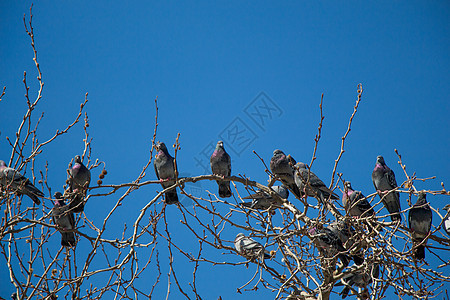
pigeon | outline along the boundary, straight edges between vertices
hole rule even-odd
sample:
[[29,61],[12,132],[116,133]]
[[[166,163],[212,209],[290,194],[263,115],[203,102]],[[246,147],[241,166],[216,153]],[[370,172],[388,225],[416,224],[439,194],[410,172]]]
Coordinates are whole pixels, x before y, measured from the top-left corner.
[[242,233],[238,233],[234,241],[235,248],[239,254],[243,256],[248,260],[252,260],[259,259],[264,265],[264,259],[268,259],[272,256],[265,250],[263,245],[257,242],[251,238],[247,237]]
[[350,226],[348,226],[345,222],[340,220],[341,221],[336,221],[328,225],[327,228],[337,235],[342,243],[345,249],[349,250],[352,249],[352,252],[360,252],[351,256],[356,265],[361,265],[364,261],[364,254],[360,251],[353,249],[357,238],[355,229]]
[[6,189],[10,188],[11,190],[19,195],[25,194],[32,199],[34,203],[38,204],[42,201],[37,197],[44,197],[44,193],[38,189],[32,184],[30,180],[25,177],[19,172],[12,168],[8,167],[4,161],[0,159],[0,185]]
[[[254,199],[250,202],[245,202],[241,204],[245,207],[248,207],[254,209],[262,210],[266,210],[275,205],[280,205],[280,203],[274,198],[264,191],[258,190],[257,192],[241,199]],[[281,198],[286,199],[288,198],[289,192],[283,185],[279,186],[272,186],[272,190],[276,192]]]
[[356,286],[360,288],[366,289],[368,285],[372,283],[373,279],[379,277],[379,264],[374,264],[369,266],[370,268],[370,273],[368,272],[369,270],[361,270],[350,272],[343,276],[340,283],[336,283],[335,286],[345,285],[344,289],[341,292],[342,299],[345,299],[350,291],[351,286]]
[[372,173],[372,180],[376,190],[381,198],[384,205],[391,215],[391,221],[401,221],[401,217],[400,212],[401,211],[399,193],[398,191],[388,193],[386,192],[395,189],[397,185],[394,172],[386,165],[383,156],[377,156],[377,160],[376,165]]
[[74,229],[75,220],[74,219],[74,215],[70,208],[70,206],[65,204],[62,194],[60,192],[56,192],[53,196],[57,199],[54,204],[54,208],[52,210],[52,215],[54,224],[59,227],[58,231],[62,234],[61,241],[61,245],[69,247],[77,245],[76,244],[75,236],[74,232],[66,232],[66,230],[70,230]]
[[450,204],[447,204],[444,208],[445,211],[446,209],[448,216],[444,219],[443,224],[444,229],[446,232],[450,237],[450,213],[449,215],[450,208]]
[[291,156],[287,157],[281,150],[277,149],[273,153],[273,157],[271,158],[270,165],[271,172],[277,176],[285,186],[289,188],[297,197],[301,197],[300,191],[295,183],[294,176],[294,170],[293,166],[297,163]]
[[315,197],[324,204],[325,200],[331,197],[331,199],[339,199],[339,196],[331,191],[314,173],[308,170],[308,166],[301,162],[300,162],[295,165],[295,182],[297,186],[301,193],[307,192],[306,193],[307,196]]
[[375,213],[372,207],[365,197],[362,192],[353,190],[350,182],[347,181],[344,183],[345,187],[342,199],[343,205],[346,210],[350,216],[359,217],[366,217],[374,215]]
[[419,193],[417,202],[415,203],[409,211],[408,219],[413,243],[415,250],[413,255],[415,259],[421,260],[425,259],[425,248],[426,240],[424,240],[428,235],[430,231],[432,222],[432,212],[430,207],[426,199],[426,193],[422,192]]
[[332,258],[336,256],[340,259],[344,267],[348,266],[350,261],[350,257],[346,254],[340,252],[346,252],[346,251],[339,236],[330,229],[325,227],[321,229],[317,229],[316,227],[311,227],[308,232],[310,233],[312,239],[314,244],[319,248],[324,256],[328,258]]
[[[154,164],[155,172],[157,177],[161,182],[161,186],[165,189],[173,185],[176,182],[173,180],[175,177],[175,161],[173,157],[169,154],[165,144],[159,141],[156,146],[157,153],[154,160]],[[179,202],[177,192],[175,188],[171,190],[166,192],[165,195],[165,202],[168,204],[174,204]]]
[[78,213],[84,211],[84,199],[91,180],[91,174],[89,169],[83,164],[80,156],[76,155],[74,159],[74,163],[68,170],[69,192],[73,193],[72,199],[69,205],[73,212]]
[[[231,174],[231,158],[225,150],[223,145],[223,141],[218,141],[215,149],[213,153],[210,158],[210,163],[213,174],[219,175],[225,177],[229,177]],[[224,198],[231,197],[232,194],[230,186],[230,181],[216,180],[219,187],[219,197]]]

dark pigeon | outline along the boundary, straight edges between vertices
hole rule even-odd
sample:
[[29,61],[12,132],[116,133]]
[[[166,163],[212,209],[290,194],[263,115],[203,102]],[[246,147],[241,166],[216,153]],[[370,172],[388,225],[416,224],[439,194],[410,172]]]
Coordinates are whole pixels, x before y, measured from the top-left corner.
[[356,231],[352,227],[347,225],[344,221],[336,221],[327,226],[328,230],[329,229],[338,236],[343,245],[346,250],[352,250],[351,256],[356,265],[361,265],[364,261],[364,255],[360,250],[352,249],[357,242],[357,238]]
[[[273,206],[279,206],[281,203],[265,192],[260,190],[255,193],[241,199],[254,199],[250,202],[246,202],[242,203],[243,206],[259,210],[266,210]],[[288,198],[289,192],[284,186],[272,186],[272,190],[276,192],[281,198],[286,199]]]
[[420,260],[425,259],[425,249],[426,241],[423,240],[427,238],[430,231],[432,222],[432,212],[430,207],[426,199],[426,193],[422,192],[419,194],[417,202],[412,207],[409,211],[408,220],[412,238],[413,242],[413,246],[415,249],[414,254],[414,258]]
[[279,178],[283,184],[291,190],[297,197],[301,197],[300,191],[295,183],[294,176],[294,170],[293,166],[297,163],[291,156],[287,157],[281,150],[277,149],[273,153],[273,157],[271,158],[270,165],[271,172]]
[[13,168],[7,167],[6,163],[2,160],[0,160],[0,185],[6,189],[10,189],[14,192],[19,195],[25,194],[32,199],[34,203],[38,204],[42,201],[37,197],[44,197],[44,193],[42,192],[33,185],[30,180],[26,178],[20,173]]
[[444,220],[443,223],[443,227],[444,229],[450,237],[450,213],[448,213],[450,210],[450,204],[447,204],[444,208],[444,210],[446,210],[448,215],[447,216]]
[[260,260],[264,265],[264,259],[270,259],[270,254],[265,250],[263,245],[257,242],[251,238],[247,237],[242,233],[238,233],[234,241],[235,248],[239,254],[243,256],[247,259],[252,261],[256,260]]
[[[175,161],[173,157],[169,154],[165,144],[159,141],[156,146],[157,153],[154,160],[154,164],[155,172],[157,177],[161,182],[162,187],[165,189],[175,184]],[[165,195],[165,202],[168,204],[174,204],[179,202],[177,192],[175,188],[171,190],[166,192]]]
[[[229,177],[231,174],[231,158],[225,150],[222,141],[218,141],[215,149],[213,153],[210,158],[210,163],[213,174],[218,175],[225,177]],[[224,198],[231,197],[232,194],[230,186],[230,181],[216,180],[219,188],[219,197]]]
[[386,192],[397,188],[397,184],[394,172],[386,165],[383,157],[378,155],[376,165],[372,174],[372,180],[376,190],[381,198],[384,205],[391,215],[391,221],[401,221],[401,216],[399,212],[401,211],[400,202],[399,191],[390,192]]
[[333,199],[339,199],[339,196],[331,191],[314,173],[308,170],[308,166],[301,162],[300,162],[295,165],[296,170],[295,175],[295,182],[298,188],[302,194],[306,192],[306,195],[317,198],[321,203],[324,203],[326,199],[330,198]]
[[350,272],[341,278],[341,283],[337,283],[334,285],[338,286],[345,285],[344,289],[341,292],[342,299],[345,299],[348,295],[352,286],[357,286],[358,288],[367,289],[367,286],[372,283],[373,279],[379,277],[379,264],[374,264],[370,266],[370,270],[361,270]]
[[73,230],[75,226],[75,222],[74,215],[69,206],[65,204],[62,194],[60,192],[56,192],[54,196],[57,200],[55,202],[54,207],[52,210],[52,215],[54,224],[58,227],[58,231],[62,234],[61,241],[61,245],[69,247],[77,245],[76,244],[75,236],[74,232],[67,232],[67,230]]
[[73,162],[72,166],[68,170],[68,176],[69,190],[72,199],[69,205],[73,212],[78,213],[84,211],[84,201],[89,184],[90,184],[91,176],[90,170],[83,164],[80,156],[76,155]]
[[347,252],[343,245],[341,240],[338,235],[328,228],[317,229],[316,227],[311,227],[313,228],[308,229],[312,239],[317,248],[320,249],[322,254],[327,258],[332,258],[336,256],[340,259],[344,267],[348,266],[350,261],[350,257],[346,254],[341,252]]

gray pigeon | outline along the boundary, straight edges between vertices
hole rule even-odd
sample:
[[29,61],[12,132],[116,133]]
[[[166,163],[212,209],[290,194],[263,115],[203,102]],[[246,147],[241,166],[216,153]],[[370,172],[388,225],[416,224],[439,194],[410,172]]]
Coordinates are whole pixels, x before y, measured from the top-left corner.
[[391,190],[397,188],[397,184],[394,172],[386,165],[383,156],[377,156],[377,162],[372,174],[372,180],[375,187],[384,205],[391,215],[391,221],[397,221],[395,220],[401,221],[401,216],[399,212],[401,211],[399,192],[397,191],[387,193]]
[[351,256],[356,265],[361,265],[364,261],[364,254],[360,251],[352,249],[355,244],[357,241],[356,231],[352,227],[347,225],[344,221],[340,220],[332,223],[326,227],[337,235],[342,243],[345,249],[350,250],[351,248],[353,252],[357,252],[356,254],[352,254]]
[[345,299],[348,295],[352,286],[356,286],[363,289],[367,289],[367,286],[372,283],[373,279],[371,278],[379,278],[379,264],[374,264],[370,266],[370,270],[362,270],[350,272],[341,278],[341,282],[334,285],[337,286],[345,285],[344,289],[341,292],[342,299]]
[[[165,189],[175,184],[175,161],[173,157],[169,154],[165,144],[159,141],[156,146],[157,153],[154,160],[154,164],[155,172],[157,177],[161,182],[161,186]],[[172,190],[165,192],[165,202],[168,204],[174,204],[179,202],[177,193],[176,189],[172,189]]]
[[74,232],[67,232],[67,230],[73,230],[75,226],[74,214],[70,209],[69,205],[65,205],[63,197],[60,192],[56,192],[53,196],[57,199],[55,202],[54,207],[52,210],[52,215],[54,224],[59,227],[58,231],[62,234],[61,241],[61,245],[70,247],[76,245],[75,235]]
[[[282,204],[275,199],[271,196],[265,192],[258,190],[257,192],[241,199],[254,199],[250,202],[245,202],[241,204],[245,207],[248,207],[254,209],[262,210],[266,210],[273,206]],[[276,192],[281,198],[286,199],[288,198],[289,192],[283,185],[279,186],[272,186],[272,190]]]
[[297,163],[291,156],[287,157],[281,150],[277,149],[273,153],[273,157],[271,158],[270,165],[271,172],[279,178],[283,184],[291,190],[296,196],[300,198],[301,194],[295,182],[294,177],[294,170],[293,166]]
[[362,217],[366,217],[374,215],[375,213],[372,207],[365,197],[362,192],[353,190],[350,182],[347,181],[343,184],[345,185],[342,199],[344,207],[350,216],[359,217],[364,216]]
[[270,258],[270,254],[265,250],[263,245],[257,242],[251,238],[247,237],[242,233],[238,233],[234,241],[235,248],[239,254],[243,256],[247,259],[252,261],[256,260],[260,260],[264,265],[264,259]]
[[[444,218],[443,225],[444,229],[449,236],[450,236],[450,215],[449,213],[445,219]],[[450,210],[450,204],[447,204],[444,208],[447,212],[447,214]]]
[[295,165],[296,170],[295,175],[295,182],[298,188],[302,194],[306,191],[306,195],[317,198],[320,202],[324,203],[326,199],[330,198],[333,199],[339,199],[339,196],[331,191],[313,172],[308,170],[308,166],[301,162],[300,162]]
[[89,169],[83,164],[79,155],[76,155],[74,159],[73,164],[68,170],[69,192],[73,193],[72,199],[69,205],[73,212],[78,213],[84,211],[84,199],[91,180],[91,174]]
[[313,242],[316,246],[326,258],[331,258],[337,256],[341,261],[344,267],[348,266],[350,261],[350,257],[346,254],[341,252],[347,252],[343,245],[341,240],[338,235],[328,228],[317,229],[316,227],[311,227],[308,231],[311,236]]
[[425,246],[426,242],[424,240],[430,232],[432,221],[432,212],[430,207],[426,199],[426,193],[423,192],[419,193],[417,202],[412,207],[409,211],[408,220],[412,238],[413,242],[413,246],[415,249],[414,254],[414,258],[420,260],[425,259]]
[[[218,141],[215,149],[210,158],[210,163],[213,174],[218,175],[225,177],[229,177],[231,174],[231,158],[225,150],[222,141]],[[219,197],[224,198],[231,197],[232,194],[230,186],[230,181],[216,180],[219,188]]]
[[33,185],[30,180],[26,178],[20,173],[13,168],[7,167],[6,163],[2,160],[0,160],[0,185],[6,189],[10,188],[11,190],[19,195],[23,194],[26,195],[32,199],[35,204],[40,204],[40,199],[37,197],[43,197],[44,193],[42,192]]

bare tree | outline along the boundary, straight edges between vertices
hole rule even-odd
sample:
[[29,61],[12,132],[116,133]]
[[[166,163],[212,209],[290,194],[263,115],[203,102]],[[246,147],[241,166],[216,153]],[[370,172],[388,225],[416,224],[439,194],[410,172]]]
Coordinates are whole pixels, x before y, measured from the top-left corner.
[[[270,297],[277,299],[329,299],[330,295],[352,293],[359,299],[386,299],[386,292],[391,289],[401,298],[405,295],[416,298],[448,298],[447,288],[450,278],[448,254],[449,238],[442,229],[443,220],[448,214],[435,207],[431,208],[440,221],[419,244],[425,245],[428,252],[443,263],[439,265],[429,265],[426,260],[416,260],[413,256],[414,249],[409,228],[398,222],[388,220],[382,212],[383,203],[376,192],[359,199],[370,201],[375,213],[355,218],[340,203],[329,196],[324,202],[305,195],[307,189],[312,188],[309,174],[301,198],[291,192],[291,201],[280,196],[273,188],[280,177],[271,173],[265,160],[261,158],[261,172],[267,173],[268,183],[259,183],[241,175],[224,177],[210,174],[185,177],[180,176],[176,167],[177,154],[180,149],[179,133],[174,143],[174,184],[158,193],[142,207],[136,209],[137,216],[120,230],[113,220],[120,215],[125,200],[145,186],[161,184],[160,180],[144,180],[145,174],[153,172],[151,166],[157,139],[158,117],[158,104],[155,98],[155,125],[148,160],[134,180],[117,184],[103,184],[103,178],[107,175],[105,162],[92,158],[89,120],[84,108],[89,99],[87,94],[73,120],[47,140],[40,141],[38,131],[43,112],[35,122],[32,116],[39,106],[44,90],[44,84],[38,59],[30,10],[29,20],[24,17],[25,29],[31,42],[39,87],[34,98],[29,92],[27,72],[23,77],[27,107],[14,139],[7,138],[11,152],[7,165],[22,174],[47,195],[52,195],[52,190],[64,192],[69,186],[48,186],[48,178],[51,172],[46,161],[44,170],[37,168],[34,162],[45,159],[46,146],[64,135],[69,135],[77,124],[84,122],[84,148],[80,157],[91,172],[102,170],[97,182],[93,182],[83,197],[85,204],[97,197],[109,208],[102,223],[93,222],[86,213],[75,214],[73,229],[62,228],[52,219],[54,198],[44,197],[42,205],[34,204],[7,180],[2,182],[0,201],[4,213],[0,222],[1,255],[15,291],[14,299],[54,299],[58,297],[76,299],[118,299],[151,298],[167,276],[166,299],[175,288],[188,299],[201,299],[202,295],[198,288],[198,272],[202,265],[218,268],[229,266],[237,270],[249,268],[255,270],[252,276],[238,287],[235,293],[247,293],[259,289],[265,289]],[[210,191],[206,197],[198,197],[185,190],[185,184],[214,180],[230,181],[233,192],[231,200],[221,198]],[[356,102],[345,133],[342,137],[341,149],[333,167],[329,190],[346,192],[345,175],[338,172],[338,167],[352,123],[362,99],[363,87],[358,85]],[[388,193],[400,192],[409,204],[400,214],[407,215],[418,191],[415,186],[416,181],[425,182],[433,178],[421,178],[407,172],[401,156],[397,153],[406,180]],[[182,195],[192,200],[191,205],[165,205],[163,193],[174,189],[180,190]],[[256,192],[272,201],[267,208],[243,204],[243,199]],[[181,218],[181,224],[172,225],[182,227],[187,235],[178,236],[169,229],[168,210],[176,211]],[[235,228],[251,239],[244,250],[234,248],[234,236],[229,235],[228,228]],[[350,232],[347,240],[329,233],[333,221],[340,221]],[[49,246],[60,240],[59,232],[75,234],[77,243],[57,248]],[[321,116],[312,157],[307,170],[313,167],[321,134],[323,116],[321,100],[320,107]],[[190,271],[177,269],[175,261],[183,259],[193,263]],[[425,190],[428,195],[450,195],[442,183],[442,190]],[[363,262],[349,266],[347,260],[362,258]],[[344,248],[335,248],[323,239],[330,239]],[[63,197],[70,202],[75,195],[65,192]],[[88,251],[81,254],[78,249],[81,242]],[[186,236],[197,242],[186,244]],[[153,282],[141,282],[144,275]],[[294,173],[299,171],[297,166],[291,162]],[[188,283],[184,278],[189,271],[191,276]],[[5,86],[0,97],[0,103],[6,92]],[[69,216],[70,209],[59,216]],[[167,259],[160,257],[162,252],[167,254]]]

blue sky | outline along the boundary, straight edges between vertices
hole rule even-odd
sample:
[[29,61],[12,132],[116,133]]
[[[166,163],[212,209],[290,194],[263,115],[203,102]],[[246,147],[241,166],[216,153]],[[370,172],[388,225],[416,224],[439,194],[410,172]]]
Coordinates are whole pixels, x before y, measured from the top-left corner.
[[[73,120],[87,91],[89,100],[86,108],[90,121],[89,132],[92,138],[92,157],[106,162],[108,173],[104,183],[116,183],[135,180],[147,160],[154,126],[154,98],[158,96],[159,110],[158,139],[171,146],[179,132],[182,149],[178,154],[178,166],[183,176],[205,174],[198,161],[210,165],[202,151],[219,139],[223,139],[233,162],[232,172],[265,183],[267,178],[260,160],[253,154],[253,149],[268,162],[274,149],[280,148],[300,161],[310,162],[319,120],[320,95],[324,93],[324,118],[322,134],[313,170],[327,185],[355,102],[357,83],[363,83],[363,98],[353,124],[338,171],[367,195],[373,192],[371,174],[377,155],[382,155],[395,172],[399,183],[405,179],[394,152],[395,147],[400,152],[410,174],[414,172],[421,178],[433,176],[438,178],[415,185],[419,189],[439,190],[441,181],[450,186],[449,140],[450,36],[448,19],[450,8],[448,1],[316,2],[212,2],[204,1],[193,3],[135,1],[131,3],[98,1],[57,2],[41,1],[33,6],[36,46],[45,84],[43,98],[33,118],[46,111],[38,135],[42,142]],[[36,92],[37,85],[30,44],[22,23],[23,14],[28,13],[31,2],[1,1],[0,84],[8,88],[1,104],[0,137],[0,159],[9,158],[11,150],[5,138],[14,136],[26,107],[22,77],[26,70],[31,92]],[[65,179],[68,161],[83,150],[83,132],[81,124],[46,148],[36,163],[41,168],[49,161],[49,184],[55,190],[61,189]],[[224,267],[217,274],[217,285],[201,284],[200,292],[208,299],[222,295],[226,300],[234,296],[235,288],[245,281],[253,271],[252,267],[236,279],[232,270]],[[123,208],[117,219],[133,220],[160,187],[152,186],[138,191]],[[273,114],[265,118],[263,124],[254,121],[247,113],[259,101],[270,103]],[[98,198],[88,204],[86,213],[100,223],[110,208]],[[246,129],[248,143],[240,144],[226,134],[230,128]],[[435,208],[442,208],[448,200],[438,195],[428,199]],[[201,182],[202,188],[216,192],[215,183]],[[10,282],[4,269],[0,272],[1,282]],[[146,176],[147,181],[156,178],[151,167]],[[7,296],[11,289],[3,284],[0,291]],[[185,230],[176,224],[173,235]],[[186,274],[192,274],[192,264],[187,264]],[[203,270],[205,277],[211,266],[205,265]],[[161,295],[165,295],[165,283],[161,286]],[[180,217],[173,212],[174,224]],[[266,295],[260,290],[252,295]],[[173,289],[174,300],[179,291]],[[195,246],[195,240],[186,242]],[[439,221],[435,214],[434,225]]]

